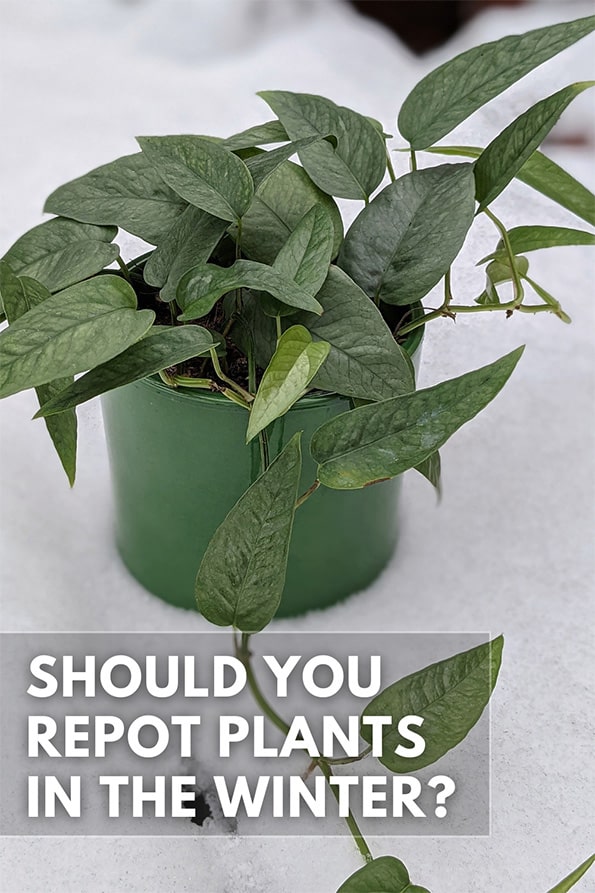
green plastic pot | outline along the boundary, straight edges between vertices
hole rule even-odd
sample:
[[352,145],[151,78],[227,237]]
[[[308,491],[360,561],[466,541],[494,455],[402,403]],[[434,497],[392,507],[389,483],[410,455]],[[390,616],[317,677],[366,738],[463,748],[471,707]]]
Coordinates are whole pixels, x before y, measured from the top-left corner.
[[[258,441],[245,446],[246,411],[221,395],[203,391],[169,388],[156,375],[108,393],[101,398],[114,489],[116,540],[119,553],[133,576],[149,591],[175,605],[194,610],[194,582],[199,564],[210,538],[233,505],[260,473]],[[330,605],[371,584],[393,555],[398,536],[397,509],[400,478],[357,491],[333,491],[322,487],[296,513],[283,598],[277,616],[291,616]],[[287,414],[268,428],[271,457],[275,456],[296,431],[303,431],[303,460],[302,492],[315,480],[316,468],[307,448],[313,431],[332,417],[351,408],[351,400],[338,395],[311,395],[303,397]],[[415,330],[406,346],[416,365],[419,361],[422,328]]]

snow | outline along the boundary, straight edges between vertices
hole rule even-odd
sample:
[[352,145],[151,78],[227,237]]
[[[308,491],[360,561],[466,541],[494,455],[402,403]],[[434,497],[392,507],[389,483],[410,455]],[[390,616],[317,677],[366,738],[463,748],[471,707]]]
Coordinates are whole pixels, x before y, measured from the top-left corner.
[[[592,644],[594,434],[593,413],[593,262],[586,248],[568,248],[531,257],[533,276],[558,298],[574,322],[568,327],[549,315],[488,318],[489,314],[433,323],[424,343],[422,386],[480,366],[524,342],[528,348],[512,379],[493,405],[443,449],[444,497],[439,508],[427,483],[410,474],[404,483],[402,535],[395,559],[373,587],[330,610],[274,625],[276,629],[309,630],[489,630],[506,634],[504,663],[492,710],[492,832],[489,838],[405,838],[371,842],[376,855],[392,853],[406,861],[414,881],[437,893],[545,891],[588,855],[587,827],[594,793],[583,776],[590,720],[586,711]],[[134,148],[135,134],[194,132],[226,135],[270,116],[255,90],[286,89],[321,93],[382,120],[392,133],[396,109],[416,80],[438,62],[485,39],[591,13],[590,2],[555,2],[492,10],[475,20],[448,45],[422,59],[413,57],[394,37],[337,2],[252,2],[248,0],[96,3],[1,2],[4,137],[0,145],[3,212],[0,222],[0,253],[39,218],[44,198],[57,185]],[[2,403],[2,629],[7,630],[201,630],[205,621],[155,600],[130,578],[116,556],[111,534],[112,506],[98,403],[82,407],[79,478],[70,493],[41,423],[30,423],[35,401],[29,392]],[[257,891],[261,893],[331,893],[361,862],[350,838],[206,839],[193,827],[186,838],[59,839],[14,837],[1,843],[5,893],[132,891]],[[483,145],[509,120],[541,96],[592,75],[592,39],[578,44],[466,122],[448,141]],[[506,223],[582,224],[519,183],[495,207]],[[482,219],[472,231],[454,278],[454,294],[471,300],[482,288],[481,274],[472,264],[494,247],[498,234]],[[593,164],[585,149],[550,148],[551,156],[593,188]],[[583,93],[560,124],[560,133],[593,132],[591,97]]]

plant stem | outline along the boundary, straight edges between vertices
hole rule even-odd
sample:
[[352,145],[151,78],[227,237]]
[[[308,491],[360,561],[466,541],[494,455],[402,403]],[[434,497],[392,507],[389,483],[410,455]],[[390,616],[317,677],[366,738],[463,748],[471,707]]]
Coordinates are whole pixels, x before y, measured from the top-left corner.
[[[562,308],[559,302],[541,286],[531,278],[526,275],[522,277],[532,288],[542,300],[560,320],[566,323],[571,323],[571,319],[567,313]],[[522,311],[525,309],[522,305],[519,309]]]
[[311,486],[301,495],[297,499],[295,508],[297,509],[306,502],[315,491],[319,488],[320,484],[320,480],[315,480]]
[[222,372],[216,352],[216,348],[211,348],[210,353],[212,362],[218,377],[223,381],[230,385],[230,387],[238,393],[248,403],[253,402],[254,397],[238,384]]
[[183,387],[199,389],[216,390],[217,387],[211,379],[205,378],[199,378],[184,376],[172,375],[165,370],[161,370],[158,374],[163,382],[172,388]]
[[276,328],[277,340],[278,342],[282,335],[282,327],[280,314],[275,316]]
[[167,385],[171,387],[176,387],[175,377],[170,375],[166,370],[161,370],[158,374],[163,382]]
[[440,316],[449,316],[454,319],[450,307],[453,296],[451,286],[451,267],[449,267],[444,277],[444,297],[442,305],[436,310],[431,312],[412,322],[397,328],[395,335],[403,335],[408,333],[425,324],[425,322]]
[[417,171],[417,160],[415,151],[412,149],[410,149],[411,171]]
[[[366,863],[373,861],[373,856],[350,809],[345,819],[354,840],[363,858]],[[318,764],[325,777],[330,788],[338,803],[339,801],[339,792],[336,787],[331,784],[330,780],[333,774],[332,769],[325,760],[318,760]]]
[[248,388],[251,393],[256,393],[256,366],[255,362],[253,344],[251,339],[249,338],[247,348],[248,374]]
[[270,463],[268,443],[268,438],[265,430],[261,430],[258,435],[261,458],[261,473],[264,473],[268,468]]
[[170,376],[170,384],[175,387],[179,386],[183,387],[199,389],[206,389],[213,390],[214,383],[211,379],[205,378],[198,378],[186,376]]
[[231,401],[235,403],[248,411],[250,409],[250,405],[244,399],[244,398],[229,388],[220,388],[219,391],[221,393]]
[[329,766],[338,765],[345,765],[361,761],[369,755],[372,751],[372,745],[370,745],[355,757],[333,758],[325,758],[324,760]]
[[[256,382],[256,364],[254,354],[254,345],[251,335],[248,339],[247,355],[248,365],[248,385],[250,392],[256,393],[257,389]],[[268,440],[265,430],[258,432],[258,439],[260,452],[261,474],[265,472],[269,465],[269,459]]]
[[223,338],[227,338],[236,320],[235,314],[232,314],[226,324],[222,333]]
[[452,301],[453,296],[451,286],[451,269],[450,266],[445,275],[444,280],[444,299],[442,307],[445,309],[449,307]]
[[228,388],[223,388],[210,379],[184,376],[171,375],[164,370],[160,370],[159,374],[162,381],[172,388],[181,387],[193,389],[202,389],[217,392],[222,394],[233,402],[249,410],[249,404],[238,394]]
[[240,259],[241,255],[241,249],[242,227],[242,218],[238,218],[237,232],[235,252],[235,256],[236,260]]
[[[268,719],[285,735],[289,734],[290,726],[276,712],[267,700],[260,687],[252,668],[250,659],[251,655],[249,647],[250,635],[243,632],[239,644],[234,636],[234,643],[236,654],[243,664],[246,670],[248,686],[256,702]],[[366,863],[373,860],[372,854],[350,809],[345,820],[358,849]],[[330,780],[333,775],[332,768],[326,760],[315,757],[314,761],[320,768],[335,798],[339,803],[339,793],[336,787],[331,784]]]
[[251,655],[249,647],[250,634],[242,633],[240,646],[236,641],[236,655],[242,662],[246,670],[248,685],[253,696],[259,706],[263,712],[276,727],[286,735],[288,734],[290,727],[276,712],[273,707],[269,704],[260,687],[253,671],[250,659]]
[[171,375],[164,370],[159,372],[160,377],[164,383],[173,388],[180,387],[208,390],[220,393],[233,402],[245,409],[249,410],[250,406],[243,397],[229,388],[223,388],[210,379],[185,376],[177,376]]
[[130,285],[132,283],[130,273],[127,266],[119,255],[115,258],[123,275]]
[[152,250],[144,253],[136,257],[129,261],[127,265],[127,270],[135,270],[145,261],[150,257],[153,252],[153,248]]
[[519,305],[516,309],[523,313],[532,314],[543,312],[547,312],[554,313],[554,315],[559,316],[559,312],[553,307],[552,307],[545,304],[541,305]]
[[515,310],[527,314],[535,314],[543,312],[549,312],[559,315],[554,307],[545,304],[535,305],[517,305],[515,299],[507,302],[496,304],[458,305],[450,304],[447,308],[441,307],[426,314],[421,318],[398,329],[398,335],[404,335],[432,320],[445,316],[453,318],[460,313],[476,313],[506,311],[509,315]]
[[[241,257],[242,218],[238,218],[237,231],[235,250],[235,261],[239,260]],[[241,313],[243,308],[243,303],[242,288],[236,290],[235,295],[235,309],[236,313]]]
[[520,277],[519,272],[516,266],[514,254],[507,230],[503,223],[486,207],[483,211],[494,224],[500,233],[505,247],[513,279],[514,293],[513,309],[519,308],[523,301],[524,293]]
[[387,169],[389,176],[390,180],[394,183],[396,179],[396,177],[394,169],[390,155],[390,153],[387,146],[386,152],[387,156]]
[[[222,333],[222,337],[226,339],[236,321],[237,317],[234,312],[230,317],[226,324]],[[209,357],[203,358],[200,368],[200,373],[203,374],[206,368],[207,362],[208,364]],[[251,388],[249,384],[250,391]]]

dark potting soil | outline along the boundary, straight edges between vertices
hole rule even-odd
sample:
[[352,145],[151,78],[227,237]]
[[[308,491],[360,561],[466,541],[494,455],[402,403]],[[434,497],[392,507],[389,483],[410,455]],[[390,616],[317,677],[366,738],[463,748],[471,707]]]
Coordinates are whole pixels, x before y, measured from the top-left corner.
[[[176,323],[176,312],[172,304],[160,300],[158,290],[147,285],[142,277],[142,266],[131,275],[132,284],[137,295],[139,308],[152,309],[156,315],[156,324],[170,326]],[[248,364],[247,359],[228,336],[225,338],[226,348],[226,356],[219,359],[223,372],[243,387],[248,389]],[[217,375],[209,357],[198,357],[167,370],[172,374],[198,378],[208,378],[217,381]],[[196,324],[221,336],[225,330],[227,322],[222,301],[218,301],[207,317],[197,320]],[[264,370],[256,369],[256,385],[260,382]]]
[[[220,359],[221,368],[226,375],[242,387],[248,390],[248,362],[246,357],[229,337],[230,328],[223,301],[218,301],[209,314],[195,323],[222,337],[227,328],[229,333],[225,336],[226,356]],[[141,265],[130,276],[137,295],[139,307],[155,310],[157,325],[171,325],[176,323],[173,305],[159,299],[159,291],[143,282]],[[209,356],[192,359],[167,370],[171,374],[197,378],[207,378],[217,382],[218,377]],[[411,312],[409,308],[381,304],[380,310],[399,343],[403,340],[398,337],[398,327],[401,322],[408,321]],[[256,371],[256,386],[260,382],[264,370],[257,366]]]

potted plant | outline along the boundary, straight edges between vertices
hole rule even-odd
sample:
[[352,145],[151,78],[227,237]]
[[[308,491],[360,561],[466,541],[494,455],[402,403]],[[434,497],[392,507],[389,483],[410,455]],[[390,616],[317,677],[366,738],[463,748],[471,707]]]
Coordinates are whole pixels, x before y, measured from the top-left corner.
[[[571,84],[526,110],[484,149],[435,145],[463,120],[532,69],[593,30],[592,16],[508,38],[466,52],[425,77],[406,98],[398,117],[399,131],[408,143],[411,171],[396,178],[381,124],[320,96],[277,91],[260,94],[277,117],[226,139],[190,135],[141,137],[139,153],[118,159],[56,189],[44,208],[55,216],[19,238],[0,263],[0,289],[8,328],[0,334],[0,396],[35,387],[46,424],[71,484],[75,475],[77,405],[101,393],[114,480],[119,548],[128,567],[149,589],[178,605],[194,605],[194,578],[199,609],[211,621],[252,633],[274,617],[328,604],[368,584],[388,561],[397,539],[396,494],[401,473],[413,467],[439,488],[441,445],[497,395],[520,358],[522,348],[465,375],[423,390],[414,389],[423,329],[431,319],[472,312],[551,313],[569,322],[559,302],[529,276],[526,253],[542,247],[594,242],[589,231],[557,227],[504,225],[490,205],[516,176],[593,223],[592,195],[537,149],[566,106],[591,83]],[[499,239],[485,259],[486,288],[476,299],[452,295],[450,272],[478,213],[491,219]],[[155,249],[135,260],[123,260],[114,241],[118,227],[150,243]],[[336,198],[361,203],[358,215],[345,233]],[[420,151],[473,157],[421,168]],[[445,295],[439,307],[425,311],[420,302],[442,279]]]
[[[566,106],[591,83],[572,84],[526,110],[485,148],[437,145],[453,128],[528,72],[593,30],[595,16],[507,38],[470,50],[428,75],[409,94],[399,114],[398,129],[407,142],[412,170],[396,178],[381,124],[319,96],[284,92],[261,93],[277,118],[224,139],[192,135],[139,138],[141,152],[119,159],[55,190],[45,208],[56,216],[20,237],[0,262],[0,291],[8,327],[0,335],[0,397],[35,387],[48,430],[71,484],[75,475],[77,405],[101,394],[114,479],[120,552],[135,575],[157,594],[183,606],[196,602],[207,620],[234,628],[235,649],[260,708],[282,732],[288,726],[266,700],[251,667],[250,636],[276,616],[330,603],[373,580],[394,549],[396,490],[402,472],[413,468],[440,487],[439,449],[454,432],[493,400],[516,367],[522,348],[458,378],[416,391],[415,377],[424,326],[433,319],[465,313],[551,313],[569,323],[561,304],[530,276],[526,253],[539,248],[595,242],[585,229],[503,224],[490,205],[516,176],[590,223],[595,223],[594,196],[537,149]],[[370,715],[409,703],[414,690],[418,714],[440,702],[424,767],[460,742],[480,716],[496,683],[503,643],[502,637],[394,682],[365,709]],[[492,252],[478,262],[485,265],[486,287],[475,299],[452,296],[451,270],[477,214],[488,216],[499,236]],[[366,864],[339,887],[343,893],[416,890],[403,863],[391,855],[374,858],[351,812],[347,822]],[[125,261],[113,241],[118,227],[149,242],[153,251]],[[345,234],[336,198],[364,203]],[[473,159],[420,168],[421,151]],[[382,763],[396,773],[393,728],[382,737]],[[591,857],[551,891],[568,891],[592,864]],[[441,306],[425,310],[420,301],[443,280]],[[310,765],[330,779],[333,761],[320,756]]]

